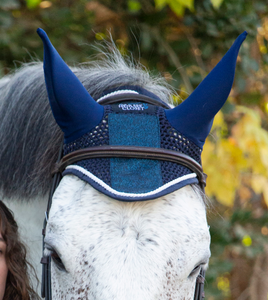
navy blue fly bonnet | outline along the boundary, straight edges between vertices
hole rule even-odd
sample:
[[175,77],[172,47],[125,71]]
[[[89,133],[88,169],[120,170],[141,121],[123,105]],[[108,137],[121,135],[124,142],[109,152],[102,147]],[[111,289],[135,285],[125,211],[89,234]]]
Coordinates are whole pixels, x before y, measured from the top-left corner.
[[[205,140],[209,133],[215,116],[227,99],[233,83],[238,52],[242,43],[246,37],[247,33],[242,33],[222,59],[185,101],[175,108],[171,108],[151,92],[137,86],[130,86],[116,87],[112,90],[104,91],[100,99],[93,99],[82,84],[61,58],[42,29],[36,30],[44,43],[44,69],[46,85],[50,103],[54,117],[64,134],[64,155],[68,154],[80,149],[98,146],[133,146],[168,149],[188,155],[201,165],[201,153]],[[101,192],[115,199],[126,201],[137,201],[154,199],[172,192],[186,185],[198,183],[197,175],[185,166],[174,162],[141,158],[103,158],[85,159],[68,166],[62,175],[73,174],[85,181]],[[120,101],[116,103],[101,105],[104,100],[115,96],[120,97]],[[159,105],[138,100],[142,95],[157,101]]]

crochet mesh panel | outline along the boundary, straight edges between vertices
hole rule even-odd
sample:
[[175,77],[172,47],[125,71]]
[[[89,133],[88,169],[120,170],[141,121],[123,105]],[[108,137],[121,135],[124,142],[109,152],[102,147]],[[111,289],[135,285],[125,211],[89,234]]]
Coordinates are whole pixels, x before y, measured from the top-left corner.
[[[105,106],[105,110],[103,119],[101,123],[92,130],[73,142],[68,144],[64,144],[64,155],[77,150],[89,147],[109,145],[109,134],[108,119],[108,115],[111,111],[111,106]],[[110,158],[93,158],[95,159],[83,160],[78,162],[75,164],[84,168],[99,178],[107,184],[110,185],[111,180],[110,175]]]
[[[158,113],[160,129],[161,143],[161,148],[177,151],[192,157],[194,159],[201,164],[201,153],[202,149],[197,146],[192,142],[171,126],[166,118],[164,109],[158,108]],[[192,173],[190,169],[175,163],[163,161],[161,161],[161,167],[163,183],[164,184],[175,179],[184,175]]]

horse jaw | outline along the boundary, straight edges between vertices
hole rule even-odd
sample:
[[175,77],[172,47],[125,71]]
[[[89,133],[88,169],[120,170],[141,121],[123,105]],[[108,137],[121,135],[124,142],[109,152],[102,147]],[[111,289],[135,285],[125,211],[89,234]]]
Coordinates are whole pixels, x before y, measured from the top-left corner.
[[187,186],[173,193],[156,200],[129,203],[114,200],[100,193],[89,185],[72,175],[64,176],[54,195],[46,232],[45,242],[56,250],[65,266],[66,272],[58,269],[56,265],[52,262],[52,295],[54,300],[58,299],[141,300],[193,300],[195,282],[197,274],[189,277],[190,273],[198,263],[206,261],[210,255],[210,237],[206,219],[205,206],[201,197],[192,187]]

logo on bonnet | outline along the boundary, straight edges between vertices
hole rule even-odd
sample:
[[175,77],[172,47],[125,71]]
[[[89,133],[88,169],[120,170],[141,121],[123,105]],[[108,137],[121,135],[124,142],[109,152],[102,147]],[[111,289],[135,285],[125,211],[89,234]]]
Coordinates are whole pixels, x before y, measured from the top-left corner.
[[128,103],[126,104],[119,104],[119,108],[125,111],[126,110],[131,110],[142,111],[148,109],[148,105],[144,103],[137,103],[131,104],[133,103]]

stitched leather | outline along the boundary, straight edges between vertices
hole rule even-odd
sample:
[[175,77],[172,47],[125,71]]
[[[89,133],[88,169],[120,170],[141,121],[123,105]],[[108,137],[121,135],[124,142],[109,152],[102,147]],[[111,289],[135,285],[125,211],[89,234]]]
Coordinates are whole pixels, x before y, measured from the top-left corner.
[[204,174],[202,166],[189,156],[178,152],[161,148],[142,147],[134,146],[98,146],[78,150],[70,153],[66,155],[56,164],[54,169],[52,173],[62,172],[67,166],[79,161],[86,159],[95,158],[131,158],[160,160],[169,161],[180,164],[185,166],[197,174],[202,190],[206,185],[206,174]]

